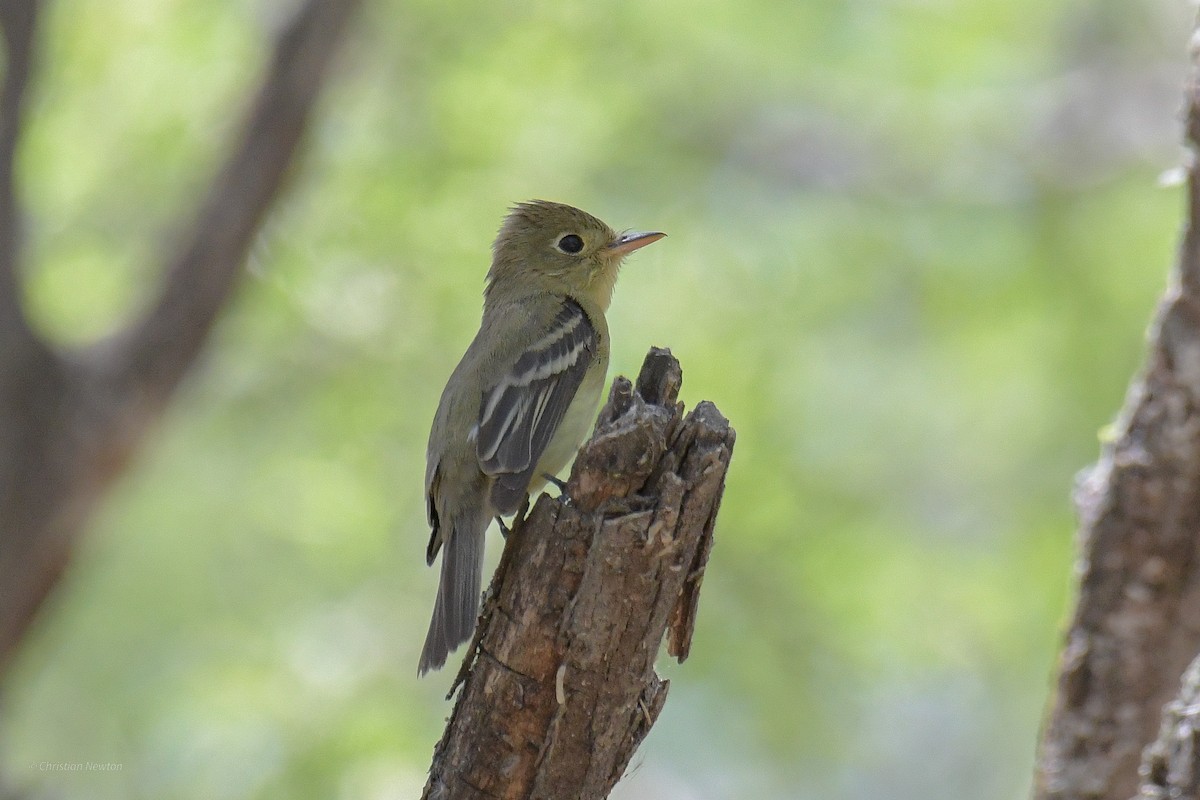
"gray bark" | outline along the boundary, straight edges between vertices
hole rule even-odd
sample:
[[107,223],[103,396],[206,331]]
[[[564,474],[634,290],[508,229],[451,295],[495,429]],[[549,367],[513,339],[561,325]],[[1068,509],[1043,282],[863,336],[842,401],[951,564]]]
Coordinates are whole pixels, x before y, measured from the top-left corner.
[[1139,774],[1142,781],[1137,800],[1168,800],[1200,797],[1200,658],[1196,658],[1185,672],[1178,695],[1164,710],[1158,738],[1145,752]]
[[1200,139],[1200,88],[1196,64],[1187,91],[1187,206],[1186,229],[1168,289],[1158,308],[1143,372],[1132,383],[1112,441],[1103,450],[1099,463],[1081,480],[1076,499],[1080,518],[1077,603],[1065,637],[1055,694],[1042,737],[1034,797],[1040,800],[1126,800],[1139,791],[1139,761],[1144,747],[1156,736],[1163,707],[1175,694],[1182,672],[1200,650],[1200,180],[1195,158]]

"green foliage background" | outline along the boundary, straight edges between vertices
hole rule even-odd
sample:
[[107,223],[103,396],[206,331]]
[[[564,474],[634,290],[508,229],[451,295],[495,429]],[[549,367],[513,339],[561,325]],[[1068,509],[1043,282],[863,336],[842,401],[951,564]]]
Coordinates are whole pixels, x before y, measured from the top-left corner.
[[[690,662],[674,669],[670,702],[616,798],[1015,798],[1024,796],[1070,589],[1073,475],[1092,460],[1141,356],[1143,333],[1170,264],[1180,217],[1180,191],[1155,184],[1179,160],[1177,119],[1191,11],[1179,0],[774,0],[541,4],[375,0],[358,21],[316,121],[303,167],[257,243],[243,287],[200,366],[133,470],[106,505],[7,685],[2,762],[16,786],[90,798],[414,798],[446,714],[447,673],[414,677],[437,576],[424,565],[423,448],[442,382],[475,330],[490,240],[508,204],[535,196],[578,204],[619,227],[665,229],[671,236],[628,262],[613,305],[614,373],[633,374],[650,344],[669,345],[685,365],[685,401],[715,400],[740,433]],[[203,0],[59,0],[48,7],[41,66],[19,164],[30,221],[28,300],[41,328],[64,342],[91,340],[123,320],[155,291],[157,257],[221,158],[284,5]],[[49,764],[92,761],[121,764],[117,772],[51,771]]]

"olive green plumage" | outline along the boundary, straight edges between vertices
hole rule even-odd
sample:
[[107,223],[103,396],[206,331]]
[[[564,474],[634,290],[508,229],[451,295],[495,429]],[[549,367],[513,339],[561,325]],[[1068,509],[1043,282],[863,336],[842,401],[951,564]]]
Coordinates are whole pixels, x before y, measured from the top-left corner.
[[534,200],[515,207],[505,220],[494,243],[480,329],[446,384],[433,422],[427,453],[426,492],[428,517],[432,530],[426,556],[430,565],[442,551],[441,578],[433,615],[419,665],[420,674],[443,665],[449,652],[472,636],[480,595],[484,533],[493,517],[514,514],[527,495],[538,490],[570,461],[593,421],[608,365],[609,339],[605,317],[622,259],[635,249],[662,238],[661,232],[618,234],[600,220],[572,206]]

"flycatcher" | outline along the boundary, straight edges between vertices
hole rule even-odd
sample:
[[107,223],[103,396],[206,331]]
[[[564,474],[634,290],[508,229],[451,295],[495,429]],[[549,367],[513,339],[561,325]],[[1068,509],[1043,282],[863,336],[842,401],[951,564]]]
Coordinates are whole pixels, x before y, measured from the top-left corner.
[[609,361],[609,333],[605,317],[621,262],[628,254],[665,236],[662,232],[616,232],[600,220],[574,207],[545,201],[533,201],[512,208],[496,238],[484,293],[483,315],[479,331],[448,380],[434,418],[427,451],[426,492],[428,521],[432,529],[426,557],[430,566],[442,549],[441,577],[432,619],[419,664],[419,675],[443,665],[450,651],[472,636],[479,606],[485,531],[493,518],[515,514],[524,500],[568,464],[593,422]]

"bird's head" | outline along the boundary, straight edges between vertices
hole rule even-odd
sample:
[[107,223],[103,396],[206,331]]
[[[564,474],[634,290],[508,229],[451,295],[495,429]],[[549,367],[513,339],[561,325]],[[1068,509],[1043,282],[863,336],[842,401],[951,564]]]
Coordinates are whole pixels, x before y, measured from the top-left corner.
[[564,204],[535,200],[515,206],[506,218],[493,245],[493,261],[488,276],[487,295],[491,295],[499,285],[510,291],[521,286],[555,290],[578,297],[588,297],[604,311],[608,307],[621,262],[627,254],[666,236],[660,232],[616,232],[601,220],[576,208]]

